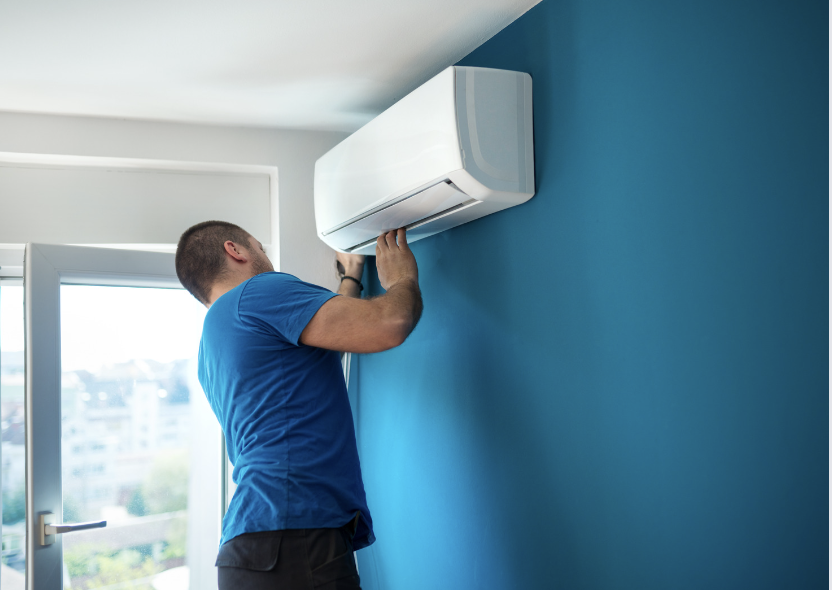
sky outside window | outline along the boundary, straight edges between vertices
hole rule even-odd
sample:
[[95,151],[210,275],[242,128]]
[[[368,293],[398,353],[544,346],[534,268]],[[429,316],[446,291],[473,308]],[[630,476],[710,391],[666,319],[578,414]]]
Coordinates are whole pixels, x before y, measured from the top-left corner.
[[[191,358],[197,354],[203,321],[206,309],[184,290],[83,286],[63,286],[61,290],[61,308],[72,313],[61,313],[62,371],[87,370],[93,372],[100,370],[102,366],[126,362],[133,359],[153,360],[164,363],[178,359]],[[172,330],[166,330],[166,326],[177,326]]]

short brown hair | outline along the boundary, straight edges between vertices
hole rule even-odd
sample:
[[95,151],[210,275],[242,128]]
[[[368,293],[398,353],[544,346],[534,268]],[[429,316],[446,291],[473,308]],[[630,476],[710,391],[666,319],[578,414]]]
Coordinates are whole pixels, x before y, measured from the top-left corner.
[[176,273],[182,285],[200,302],[207,305],[212,285],[223,276],[225,268],[225,252],[224,243],[229,240],[251,249],[249,233],[233,223],[212,220],[199,223],[189,228],[182,234],[178,243],[175,258]]

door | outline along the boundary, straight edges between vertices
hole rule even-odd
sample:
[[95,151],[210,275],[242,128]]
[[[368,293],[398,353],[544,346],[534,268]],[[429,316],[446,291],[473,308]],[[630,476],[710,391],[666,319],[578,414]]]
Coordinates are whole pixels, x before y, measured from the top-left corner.
[[26,587],[30,590],[105,588],[177,589],[217,587],[213,564],[219,540],[221,510],[222,434],[196,379],[196,358],[205,308],[182,289],[175,275],[173,254],[28,243],[25,254],[24,283],[26,354]]

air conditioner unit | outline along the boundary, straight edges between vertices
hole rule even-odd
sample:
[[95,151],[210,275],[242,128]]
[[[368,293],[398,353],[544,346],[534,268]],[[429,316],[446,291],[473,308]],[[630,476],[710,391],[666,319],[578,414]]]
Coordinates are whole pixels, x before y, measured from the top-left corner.
[[447,69],[402,99],[321,157],[315,164],[314,199],[317,231],[321,239],[336,250],[361,254],[374,254],[376,237],[387,231],[401,227],[408,228],[408,241],[412,242],[526,201],[534,195],[532,104],[532,83],[529,74],[513,71],[455,66]]

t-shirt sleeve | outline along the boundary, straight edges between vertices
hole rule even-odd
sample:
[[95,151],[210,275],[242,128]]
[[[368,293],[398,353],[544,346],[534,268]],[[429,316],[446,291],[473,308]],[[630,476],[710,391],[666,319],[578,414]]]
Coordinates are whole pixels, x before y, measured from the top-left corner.
[[262,329],[273,331],[275,335],[293,345],[297,346],[301,334],[309,322],[322,305],[337,294],[322,287],[304,282],[294,276],[283,273],[270,272],[257,275],[248,281],[240,298],[239,313],[241,321],[249,323]]

